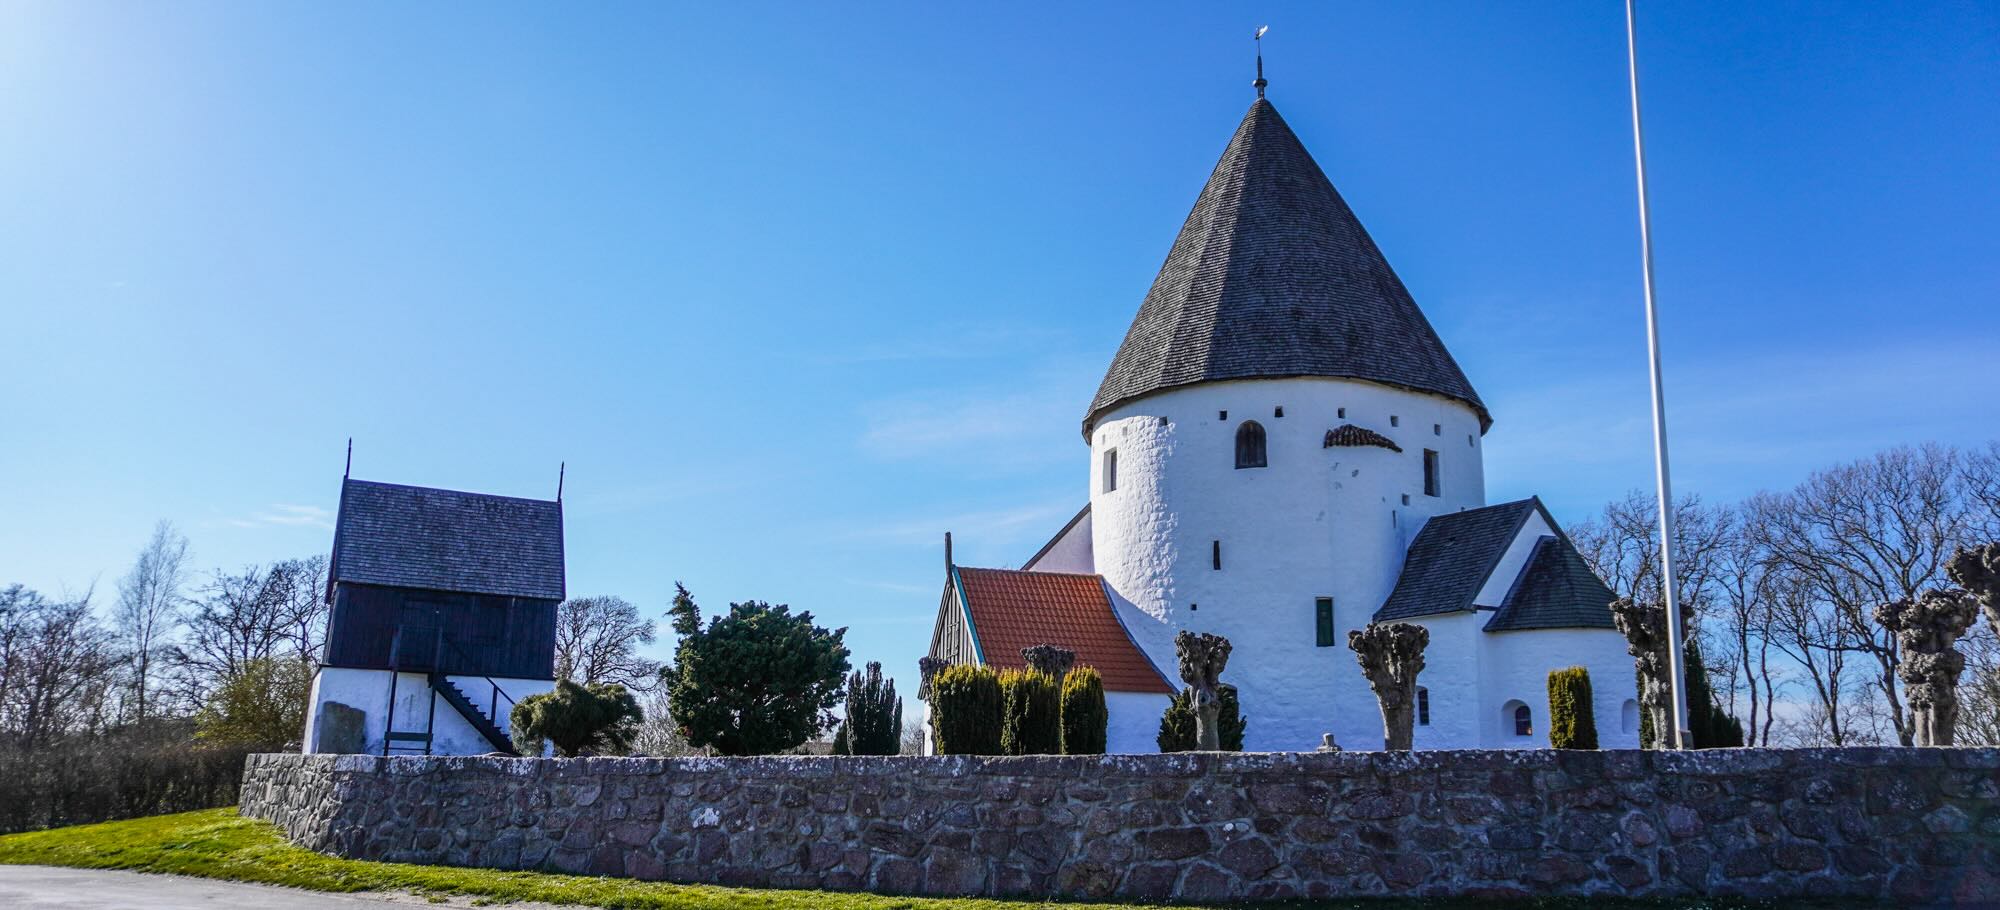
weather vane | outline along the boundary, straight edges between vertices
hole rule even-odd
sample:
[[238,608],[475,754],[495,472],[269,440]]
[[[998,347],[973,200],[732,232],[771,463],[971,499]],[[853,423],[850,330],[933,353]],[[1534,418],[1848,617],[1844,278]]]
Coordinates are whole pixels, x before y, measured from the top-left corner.
[[1257,91],[1258,98],[1262,99],[1268,82],[1264,77],[1262,68],[1261,45],[1261,39],[1268,32],[1269,26],[1265,25],[1258,28],[1253,36],[1257,49],[1256,57],[1257,77],[1253,84]]

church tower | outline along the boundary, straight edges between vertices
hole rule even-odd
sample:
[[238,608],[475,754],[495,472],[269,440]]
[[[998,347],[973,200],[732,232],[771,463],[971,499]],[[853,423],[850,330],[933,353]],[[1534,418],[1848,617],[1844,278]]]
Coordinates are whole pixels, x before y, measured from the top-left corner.
[[1105,677],[1111,752],[1153,752],[1161,715],[1177,686],[1174,636],[1182,631],[1222,634],[1234,647],[1223,681],[1237,687],[1247,727],[1242,747],[1256,752],[1312,749],[1328,731],[1352,748],[1375,749],[1385,741],[1378,705],[1347,643],[1347,634],[1374,621],[1420,624],[1430,635],[1416,694],[1413,743],[1418,749],[1546,746],[1547,674],[1574,665],[1589,671],[1600,743],[1608,748],[1636,746],[1638,710],[1630,658],[1608,608],[1613,597],[1537,498],[1487,505],[1482,459],[1489,411],[1364,228],[1278,112],[1260,93],[1223,153],[1144,300],[1082,422],[1089,453],[1089,503],[1018,569],[975,568],[954,563],[947,538],[944,582],[927,665],[1025,666],[1025,650],[1043,643],[1070,650]]
[[1485,505],[1481,437],[1492,421],[1486,407],[1367,232],[1273,105],[1260,96],[1242,120],[1181,230],[1082,421],[1091,461],[1091,549],[1134,640],[1162,667],[1174,667],[1173,633],[1183,629],[1221,634],[1234,642],[1236,656],[1224,676],[1243,692],[1250,749],[1303,749],[1331,730],[1344,742],[1380,740],[1379,718],[1345,635],[1365,625],[1396,587],[1407,548],[1428,518]]

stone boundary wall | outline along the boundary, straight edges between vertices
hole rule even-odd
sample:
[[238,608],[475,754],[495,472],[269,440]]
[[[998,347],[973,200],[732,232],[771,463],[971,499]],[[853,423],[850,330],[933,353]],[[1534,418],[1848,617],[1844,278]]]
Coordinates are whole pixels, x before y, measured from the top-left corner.
[[2000,750],[1863,748],[1834,750],[1548,751],[1124,755],[1095,757],[809,757],[561,760],[500,758],[254,755],[247,762],[240,811],[276,823],[300,846],[358,859],[556,871],[735,885],[914,893],[1199,900],[1400,895],[1847,896],[1915,902],[2000,902]]

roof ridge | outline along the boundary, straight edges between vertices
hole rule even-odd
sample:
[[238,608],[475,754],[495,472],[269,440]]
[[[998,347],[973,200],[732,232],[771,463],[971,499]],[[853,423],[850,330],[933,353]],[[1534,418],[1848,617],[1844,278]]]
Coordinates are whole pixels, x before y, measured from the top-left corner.
[[1046,571],[1035,570],[1023,568],[1003,568],[959,565],[955,568],[989,572],[1001,572],[1033,576],[1086,578],[1103,579],[1102,573],[1089,573]]
[[462,496],[513,501],[546,505],[562,506],[562,501],[558,499],[546,500],[502,494],[409,484],[367,480],[345,476],[343,480],[343,493],[347,484],[358,484],[370,486],[448,494]]

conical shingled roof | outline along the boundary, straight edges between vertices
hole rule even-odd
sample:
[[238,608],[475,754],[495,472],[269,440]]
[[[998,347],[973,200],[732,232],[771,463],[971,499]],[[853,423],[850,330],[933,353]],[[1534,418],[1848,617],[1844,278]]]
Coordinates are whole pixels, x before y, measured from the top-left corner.
[[1126,401],[1171,388],[1210,381],[1307,376],[1365,380],[1460,399],[1479,413],[1482,430],[1492,423],[1485,406],[1362,225],[1273,106],[1261,97],[1251,106],[1198,199],[1108,371],[1083,424],[1086,435],[1103,412]]

